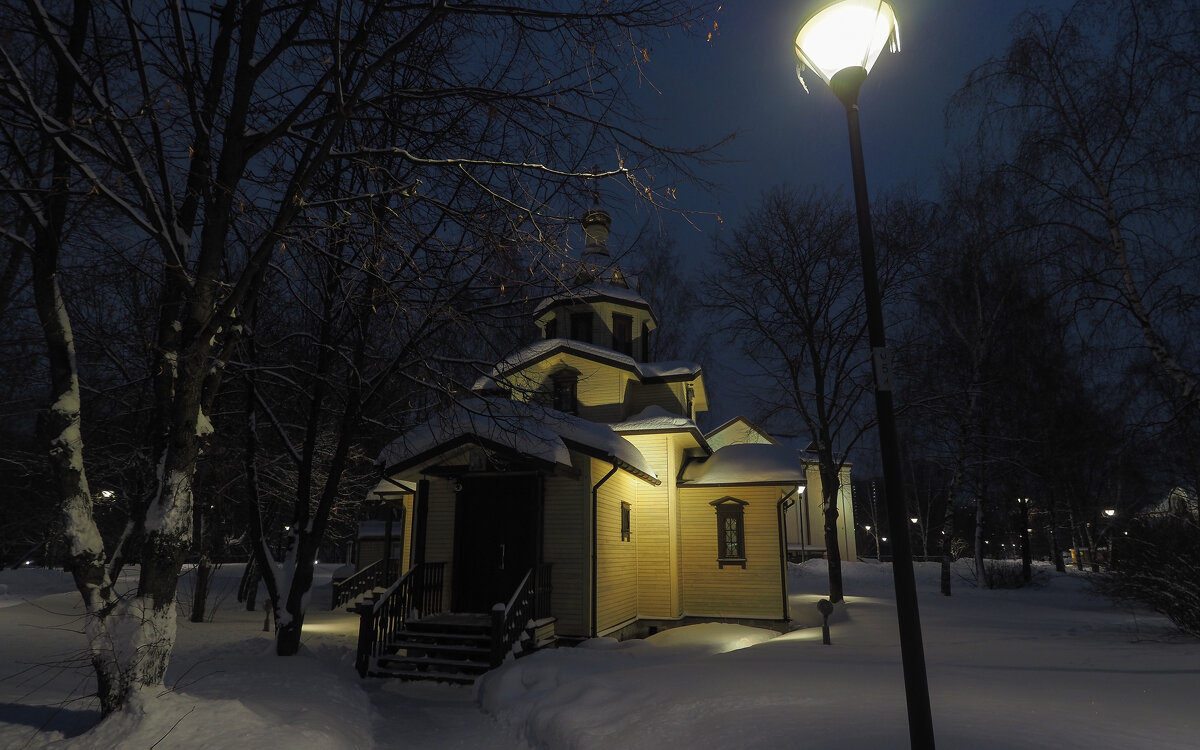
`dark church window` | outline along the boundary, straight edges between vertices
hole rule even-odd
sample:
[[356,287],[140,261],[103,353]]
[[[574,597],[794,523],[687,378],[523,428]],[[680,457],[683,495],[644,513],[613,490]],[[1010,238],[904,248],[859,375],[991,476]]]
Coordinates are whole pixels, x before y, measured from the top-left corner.
[[593,325],[591,312],[575,313],[571,314],[571,339],[588,343],[592,343],[592,331]]
[[650,331],[648,323],[643,323],[641,334],[641,357],[643,362],[650,362]]
[[621,502],[621,541],[631,541],[631,508],[630,504],[626,502]]
[[546,322],[545,329],[545,339],[552,339],[557,337],[557,318],[552,318]]
[[632,317],[628,315],[613,313],[613,336],[612,349],[632,357],[633,351],[632,333],[633,329]]
[[577,375],[573,372],[563,372],[552,377],[552,407],[559,411],[572,414],[578,414],[577,401]]

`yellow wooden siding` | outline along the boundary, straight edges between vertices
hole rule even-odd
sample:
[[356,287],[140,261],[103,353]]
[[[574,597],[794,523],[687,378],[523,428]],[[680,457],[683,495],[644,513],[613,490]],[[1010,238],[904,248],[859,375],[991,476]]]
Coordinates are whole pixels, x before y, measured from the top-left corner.
[[768,444],[772,441],[743,417],[738,417],[729,424],[724,425],[722,429],[706,436],[707,441],[711,449],[715,451],[729,444],[762,443]]
[[609,348],[612,342],[612,316],[614,312],[629,315],[633,322],[633,357],[641,362],[643,324],[648,324],[650,331],[658,327],[647,311],[641,308],[610,302],[597,301],[593,303],[567,306],[557,308],[552,312],[544,312],[534,321],[544,338],[546,324],[552,318],[557,320],[557,337],[568,338],[571,330],[570,321],[571,313],[589,312],[593,313],[592,343]]
[[613,313],[629,315],[632,319],[633,349],[632,355],[634,359],[641,361],[641,335],[642,325],[649,320],[649,315],[643,310],[607,302],[597,302],[591,306],[595,313],[594,320],[593,343],[608,348],[612,347]]
[[680,509],[681,501],[679,489],[674,482],[684,461],[685,453],[684,440],[673,440],[670,447],[670,458],[672,462],[670,468],[669,481],[671,488],[670,516],[672,549],[672,578],[674,586],[672,604],[672,608],[676,616],[681,616],[684,612],[682,545],[682,521]]
[[[684,614],[691,616],[715,616],[777,619],[783,617],[784,607],[782,588],[777,505],[782,493],[778,487],[742,487],[686,488],[679,489],[684,597]],[[716,509],[709,503],[730,495],[749,504],[744,507],[746,568],[734,565],[719,566],[717,560],[718,545]]]
[[587,636],[590,616],[588,593],[590,586],[590,539],[588,529],[590,525],[590,461],[580,454],[572,453],[571,457],[574,465],[580,468],[580,476],[550,475],[545,478],[545,487],[543,561],[552,565],[552,599],[551,614],[558,619],[556,630],[562,636]]
[[[598,635],[638,617],[638,581],[637,534],[625,542],[621,537],[621,502],[631,505],[631,527],[637,528],[638,520],[635,504],[635,484],[642,481],[623,471],[614,474],[598,489],[596,502],[597,544],[597,613],[596,622]],[[611,465],[592,458],[593,482],[597,482],[611,469]]]
[[638,585],[638,613],[640,617],[667,618],[677,616],[677,586],[674,580],[677,569],[672,552],[672,474],[670,447],[671,437],[665,434],[633,435],[626,436],[641,452],[650,466],[664,482],[657,487],[641,481],[634,485],[634,515],[632,531],[637,547]]
[[443,604],[448,607],[451,602],[451,594],[453,583],[454,525],[455,521],[456,499],[455,484],[453,480],[440,478],[430,478],[430,484],[426,533],[425,561],[432,563],[445,563],[443,593]]
[[414,562],[412,555],[412,551],[415,528],[415,511],[416,499],[415,495],[409,495],[404,498],[405,517],[407,526],[405,534],[402,556],[403,562],[403,569],[407,570],[411,568]]
[[598,422],[617,422],[623,419],[624,388],[627,381],[636,375],[613,366],[602,364],[567,353],[561,353],[506,376],[505,381],[509,386],[515,399],[527,401],[537,397],[549,403],[550,393],[549,379],[557,371],[568,368],[578,372],[577,389],[578,416],[588,420]]
[[631,385],[627,395],[628,403],[628,416],[636,415],[649,406],[656,405],[661,407],[674,414],[685,415],[684,383],[654,383],[650,384],[636,383]]
[[850,470],[851,466],[843,466],[840,475],[840,484],[838,505],[839,509],[839,543],[841,547],[841,559],[855,561],[858,555],[857,550]]

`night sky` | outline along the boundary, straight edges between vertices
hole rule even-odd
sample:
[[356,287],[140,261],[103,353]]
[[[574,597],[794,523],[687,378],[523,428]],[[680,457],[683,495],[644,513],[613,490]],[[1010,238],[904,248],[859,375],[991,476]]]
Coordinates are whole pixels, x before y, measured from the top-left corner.
[[[731,132],[737,137],[718,152],[726,163],[699,168],[702,177],[718,184],[712,192],[687,184],[679,186],[677,207],[720,214],[730,228],[767,188],[782,183],[822,186],[850,194],[850,171],[844,109],[818,77],[807,74],[808,95],[797,80],[792,46],[795,30],[814,4],[799,0],[739,0],[727,3],[717,15],[718,29],[711,42],[677,34],[652,48],[647,73],[661,94],[644,85],[638,97],[658,138],[676,146],[712,142]],[[894,0],[902,37],[900,54],[883,53],[858,97],[871,196],[904,184],[932,197],[937,188],[939,160],[949,153],[945,106],[971,69],[1005,49],[1011,22],[1027,7],[1069,8],[1070,0],[1023,1],[1018,0]],[[703,261],[720,226],[714,217],[695,217],[696,228],[662,213],[662,223],[690,262]],[[608,194],[604,202],[633,203],[627,195]],[[627,216],[630,224],[646,221],[645,208]],[[608,209],[619,218],[631,207],[615,205]]]
[[[716,17],[718,28],[711,42],[678,34],[650,49],[651,63],[644,69],[656,88],[644,84],[637,97],[658,140],[678,146],[715,142],[731,132],[737,136],[717,152],[724,163],[700,166],[698,174],[717,185],[710,191],[691,184],[679,185],[677,209],[709,213],[691,216],[690,223],[668,212],[653,213],[626,192],[604,191],[600,200],[614,217],[614,250],[628,249],[642,226],[659,227],[671,237],[690,274],[707,267],[717,236],[733,229],[766,189],[782,183],[826,188],[852,195],[845,110],[816,74],[806,73],[807,95],[797,78],[792,44],[799,24],[826,0],[738,0],[726,3]],[[928,197],[936,197],[941,159],[951,154],[946,108],[973,68],[1004,51],[1011,37],[1011,23],[1027,8],[1067,9],[1074,0],[893,0],[900,27],[900,53],[883,52],[859,94],[859,107],[870,196],[876,198],[889,189],[907,186]],[[730,385],[737,380],[720,362],[709,362],[712,426],[751,410]]]

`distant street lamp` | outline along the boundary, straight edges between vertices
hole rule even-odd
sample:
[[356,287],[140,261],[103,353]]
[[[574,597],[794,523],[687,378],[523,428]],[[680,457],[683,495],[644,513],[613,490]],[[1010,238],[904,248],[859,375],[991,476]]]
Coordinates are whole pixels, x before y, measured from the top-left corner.
[[[859,124],[858,94],[867,74],[885,47],[897,48],[898,28],[892,5],[882,0],[839,0],[820,9],[800,27],[795,37],[795,52],[800,68],[812,70],[826,83],[846,108],[862,265],[869,342],[871,349],[875,396],[888,519],[892,530],[901,528],[906,515],[904,503],[905,496],[896,428],[891,379],[891,357],[887,348]],[[911,747],[932,750],[935,746],[910,542],[906,533],[894,534],[892,558]]]

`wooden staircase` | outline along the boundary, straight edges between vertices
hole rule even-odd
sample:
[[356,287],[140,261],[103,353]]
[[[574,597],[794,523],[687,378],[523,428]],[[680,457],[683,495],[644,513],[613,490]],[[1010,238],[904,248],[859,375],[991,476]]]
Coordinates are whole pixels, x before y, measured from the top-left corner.
[[388,677],[412,680],[434,680],[462,684],[473,684],[479,676],[498,666],[509,656],[520,657],[555,645],[555,618],[548,616],[550,566],[530,570],[509,601],[497,604],[491,613],[473,614],[444,613],[441,606],[442,564],[417,565],[377,598],[360,601],[354,610],[360,615],[359,641],[356,667],[361,677]]
[[395,652],[377,657],[373,676],[400,678],[411,680],[434,680],[471,685],[479,676],[492,669],[492,624],[490,616],[485,614],[442,614],[419,620],[406,622],[401,630],[396,632],[388,650]]

